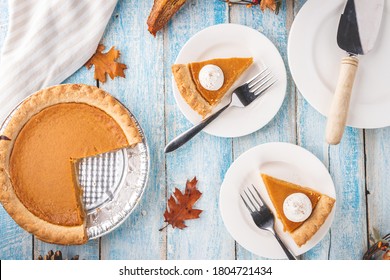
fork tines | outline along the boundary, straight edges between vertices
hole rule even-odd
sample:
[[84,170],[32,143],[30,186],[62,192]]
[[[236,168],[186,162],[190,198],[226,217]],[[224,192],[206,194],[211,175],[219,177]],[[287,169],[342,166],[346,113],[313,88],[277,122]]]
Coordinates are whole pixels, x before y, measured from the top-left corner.
[[388,234],[381,238],[383,239],[389,242],[390,242],[390,233]]
[[277,81],[272,74],[269,68],[267,67],[266,67],[256,75],[250,79],[247,83],[249,90],[256,96],[264,92],[274,84],[277,82]]
[[[244,203],[250,212],[259,211],[261,207],[266,206],[258,191],[252,183],[252,185],[253,189],[257,195],[257,198],[251,190],[250,188],[246,188],[248,189],[243,191],[246,197],[246,200],[243,195],[240,195]],[[248,195],[248,191],[249,193],[251,195]]]

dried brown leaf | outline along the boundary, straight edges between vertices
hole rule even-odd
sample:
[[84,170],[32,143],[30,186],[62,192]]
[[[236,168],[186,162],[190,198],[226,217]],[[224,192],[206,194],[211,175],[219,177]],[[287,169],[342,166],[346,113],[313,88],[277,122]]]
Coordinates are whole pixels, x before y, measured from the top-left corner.
[[115,47],[111,47],[111,49],[106,53],[102,53],[106,47],[102,44],[99,44],[95,54],[88,60],[85,65],[89,70],[93,65],[95,66],[94,79],[98,80],[104,84],[106,80],[106,74],[108,74],[112,80],[116,77],[125,77],[124,71],[128,67],[122,63],[116,62],[120,55],[120,51],[115,49]]
[[[193,219],[197,219],[202,211],[198,209],[192,209],[197,200],[201,197],[202,193],[197,189],[197,180],[195,176],[192,181],[187,180],[186,187],[183,194],[177,187],[168,200],[167,208],[164,214],[165,222],[167,222],[167,225],[170,225],[174,228],[184,229],[186,227],[185,220]],[[160,231],[164,228],[164,226]]]

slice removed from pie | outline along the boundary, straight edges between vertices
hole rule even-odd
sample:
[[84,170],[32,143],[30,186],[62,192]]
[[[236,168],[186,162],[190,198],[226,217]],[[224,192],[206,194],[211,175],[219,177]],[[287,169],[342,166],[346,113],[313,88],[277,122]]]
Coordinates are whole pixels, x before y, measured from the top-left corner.
[[[310,240],[323,224],[332,210],[335,200],[335,199],[312,189],[305,187],[270,176],[266,174],[261,174],[264,183],[270,198],[276,211],[276,215],[282,222],[285,231],[286,231],[290,234],[295,242],[299,247],[305,244],[309,240]],[[310,212],[308,218],[302,221],[292,221],[286,216],[289,216],[284,210],[285,199],[294,194],[303,194],[311,201],[311,215]],[[298,211],[301,211],[302,209],[298,207]]]
[[[180,93],[184,99],[192,109],[199,113],[203,118],[210,113],[213,108],[218,105],[224,96],[234,83],[241,75],[253,62],[253,57],[233,57],[231,58],[217,58],[204,61],[194,62],[187,64],[174,64],[172,67],[172,72]],[[210,90],[204,87],[199,76],[202,70],[206,66],[219,67],[222,72],[223,81],[218,89]]]
[[0,200],[6,210],[15,221],[23,228],[45,242],[68,245],[73,244],[84,244],[88,239],[86,228],[86,218],[81,198],[82,192],[76,177],[74,164],[79,159],[133,146],[142,140],[136,125],[125,108],[113,97],[99,88],[85,85],[69,85],[56,86],[41,90],[31,96],[21,103],[9,121],[3,132],[11,141],[0,141]]

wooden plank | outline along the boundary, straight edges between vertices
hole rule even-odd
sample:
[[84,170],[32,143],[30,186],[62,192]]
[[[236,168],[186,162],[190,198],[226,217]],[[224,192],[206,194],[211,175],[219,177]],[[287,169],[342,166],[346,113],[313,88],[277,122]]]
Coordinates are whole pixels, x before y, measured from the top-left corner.
[[368,223],[368,230],[369,236],[374,236],[374,229],[378,230],[378,231],[382,237],[390,232],[390,224],[389,220],[390,206],[390,174],[388,170],[390,163],[390,148],[389,144],[390,132],[390,127],[373,130],[366,130],[365,138],[366,150],[366,163],[367,183]]
[[[298,144],[311,152],[324,163],[327,168],[329,166],[328,161],[329,161],[328,154],[328,146],[324,144],[323,136],[326,119],[321,115],[312,107],[306,102],[300,93],[297,97],[297,104]],[[330,233],[328,233],[321,242],[301,257],[304,259],[327,259],[330,246]],[[310,116],[310,122],[306,120]]]
[[[232,161],[231,140],[212,136],[205,133],[200,133],[186,145],[166,156],[167,188],[167,196],[171,195],[172,191],[176,187],[183,190],[187,179],[191,179],[195,176],[199,179],[198,187],[203,194],[199,201],[195,204],[197,208],[204,210],[199,219],[186,222],[188,227],[183,230],[168,228],[167,259],[234,259],[234,242],[224,227],[218,207],[219,191],[224,175]],[[199,31],[209,26],[220,23],[227,22],[228,16],[228,9],[225,3],[218,1],[188,1],[185,5],[173,18],[164,33],[164,66],[166,103],[165,108],[167,142],[191,126],[176,105],[172,92],[172,81],[171,66],[174,62],[181,48],[189,38]],[[162,212],[158,221],[162,222]]]
[[[1,239],[0,248],[0,259],[4,260],[7,259],[15,260],[16,259],[32,259],[32,236],[25,231],[17,225],[4,209],[1,205],[0,210],[0,241]],[[0,48],[3,46],[7,31],[8,25],[8,1],[4,0],[0,0]]]
[[120,61],[126,64],[129,68],[125,71],[126,79],[118,78],[101,85],[101,87],[117,97],[131,110],[138,120],[144,131],[149,145],[151,155],[149,181],[141,202],[127,220],[115,231],[102,238],[101,243],[101,259],[162,259],[166,258],[165,247],[165,235],[158,231],[162,224],[162,216],[165,206],[165,160],[163,150],[165,140],[164,105],[163,38],[161,33],[155,38],[148,33],[146,23],[153,1],[119,1],[102,41],[107,47],[116,46],[121,52]]
[[306,148],[318,157],[329,169],[335,185],[337,200],[337,205],[335,217],[333,224],[329,232],[322,241],[311,250],[302,256],[303,259],[360,259],[365,247],[365,241],[366,235],[364,185],[364,164],[363,145],[361,141],[361,133],[359,130],[348,128],[340,145],[335,147],[331,147],[328,152],[328,145],[324,144],[324,134],[326,123],[326,118],[315,111],[299,94],[298,99],[298,137],[299,145]]
[[[234,158],[236,158],[249,149],[260,144],[270,142],[286,142],[295,143],[296,138],[295,123],[295,89],[289,73],[287,74],[288,82],[286,96],[283,105],[277,114],[271,122],[259,131],[247,136],[233,139],[234,154]],[[288,31],[291,24],[293,13],[292,4],[282,5],[278,16],[269,11],[262,12],[257,5],[249,9],[241,6],[234,6],[231,10],[231,22],[247,25],[259,31],[269,38],[275,45],[278,49],[283,59],[287,69],[287,43]],[[263,259],[246,250],[237,243],[237,259]]]
[[[300,93],[297,96],[297,140],[299,145],[307,149],[320,159],[326,167],[329,167],[328,146],[324,144],[323,134],[326,123],[326,118],[317,112],[314,108],[310,106]],[[311,250],[301,257],[305,259],[327,259],[330,246],[330,233],[325,236],[325,238]],[[296,5],[294,7],[294,14],[296,15],[301,7],[306,1],[296,1]],[[310,121],[306,120],[310,119]]]
[[330,259],[361,259],[366,247],[366,242],[367,238],[366,231],[366,209],[365,186],[364,157],[363,135],[362,130],[348,128],[345,132],[342,142],[338,146],[330,148],[329,158],[330,164],[330,171],[335,184],[336,189],[337,201],[336,216],[331,230]]
[[[314,248],[302,257],[306,259],[360,259],[365,246],[366,234],[365,195],[364,190],[365,186],[364,167],[364,151],[362,131],[357,129],[347,128],[344,135],[342,142],[337,146],[328,147],[325,141],[324,133],[326,124],[326,118],[322,116],[317,112],[305,101],[300,93],[297,97],[297,111],[298,143],[316,155],[329,169],[335,185],[337,200],[337,205],[335,217],[330,231],[326,237]],[[295,13],[297,13],[302,6],[307,1],[303,0],[295,1]]]

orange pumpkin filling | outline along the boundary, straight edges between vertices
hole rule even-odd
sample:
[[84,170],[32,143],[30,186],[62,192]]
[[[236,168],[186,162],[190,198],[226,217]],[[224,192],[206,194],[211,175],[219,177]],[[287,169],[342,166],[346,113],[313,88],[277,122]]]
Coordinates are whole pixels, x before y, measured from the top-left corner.
[[84,213],[81,201],[81,191],[76,182],[73,164],[74,159],[83,158],[118,149],[128,146],[128,142],[121,128],[115,120],[103,111],[95,107],[81,103],[63,103],[48,107],[35,115],[24,125],[16,139],[10,158],[10,174],[15,192],[19,199],[31,213],[50,223],[68,226],[82,225],[84,221]]

